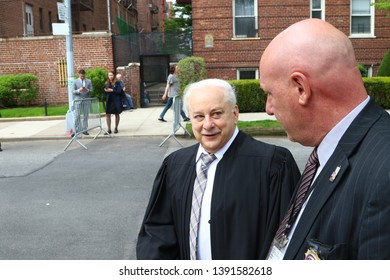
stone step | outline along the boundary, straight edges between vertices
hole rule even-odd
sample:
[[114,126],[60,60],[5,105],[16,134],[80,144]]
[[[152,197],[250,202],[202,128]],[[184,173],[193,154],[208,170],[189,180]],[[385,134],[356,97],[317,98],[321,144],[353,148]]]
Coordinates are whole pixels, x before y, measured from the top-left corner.
[[145,90],[146,90],[149,96],[150,102],[147,106],[147,107],[151,107],[164,106],[166,102],[162,100],[162,96],[164,93],[166,83],[155,83],[155,84],[148,86],[147,86]]

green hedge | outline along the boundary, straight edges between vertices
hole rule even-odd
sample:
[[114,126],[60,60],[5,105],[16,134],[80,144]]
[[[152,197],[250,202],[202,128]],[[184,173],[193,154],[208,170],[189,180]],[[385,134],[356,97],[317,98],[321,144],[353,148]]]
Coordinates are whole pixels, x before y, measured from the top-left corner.
[[237,97],[237,103],[239,107],[239,112],[264,112],[265,110],[266,98],[265,94],[259,85],[259,80],[231,80],[227,82],[229,82],[235,89]]
[[[237,101],[239,108],[240,112],[244,113],[247,112],[265,112],[266,95],[260,87],[259,84],[259,80],[231,80],[227,82],[229,82],[235,89],[237,96]],[[380,106],[385,109],[390,109],[390,77],[374,77],[372,78],[363,78],[363,81],[368,93],[376,102]]]
[[380,106],[385,109],[390,109],[390,77],[375,77],[371,78],[363,78],[364,84],[365,87],[368,93],[376,102]]
[[16,75],[0,75],[0,104],[7,107],[23,106],[27,106],[34,102],[37,97],[39,89],[38,84],[38,79],[36,75],[30,74],[20,74]]

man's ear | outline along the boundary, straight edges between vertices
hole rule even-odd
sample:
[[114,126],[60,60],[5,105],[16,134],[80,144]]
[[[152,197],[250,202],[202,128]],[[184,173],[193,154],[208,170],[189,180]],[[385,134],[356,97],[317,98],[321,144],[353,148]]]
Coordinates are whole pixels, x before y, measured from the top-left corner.
[[303,73],[299,72],[293,72],[290,77],[292,84],[296,89],[298,94],[299,94],[299,104],[304,105],[308,103],[311,96],[311,90],[310,85],[308,79]]
[[233,108],[233,113],[235,120],[235,124],[239,123],[238,122],[239,114],[239,110],[238,105],[235,105],[234,110]]

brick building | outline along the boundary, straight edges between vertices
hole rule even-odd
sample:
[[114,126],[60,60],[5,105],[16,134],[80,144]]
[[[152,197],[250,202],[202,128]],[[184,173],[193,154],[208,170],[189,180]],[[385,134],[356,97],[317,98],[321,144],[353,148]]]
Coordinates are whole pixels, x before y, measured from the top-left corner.
[[[159,27],[161,22],[162,14],[160,7],[161,5],[161,0],[112,0],[108,1],[104,0],[70,0],[72,7],[72,29],[75,34],[84,32],[99,31],[110,31],[114,34],[119,34],[122,32],[136,32],[142,30],[149,32]],[[52,35],[52,23],[60,23],[57,6],[57,2],[62,2],[64,1],[42,0],[0,0],[0,38],[34,36],[45,36]]]
[[[384,11],[379,11],[370,5],[372,0],[290,0],[282,5],[270,0],[215,0],[211,1],[199,0],[175,0],[179,4],[192,3],[193,19],[193,28],[192,39],[193,55],[205,58],[209,77],[233,79],[258,78],[258,62],[263,51],[274,36],[291,24],[300,20],[311,17],[318,17],[330,22],[350,37],[355,48],[358,62],[365,65],[375,74],[380,63],[390,44],[390,20]],[[114,39],[122,34],[141,33],[150,39],[149,32],[163,31],[162,19],[168,15],[169,5],[165,0],[71,0],[72,6],[73,46],[75,74],[79,68],[89,69],[100,67],[107,70],[119,70],[126,79],[126,87],[132,91],[133,95],[139,97],[142,90],[140,84],[139,65],[116,59],[122,56],[134,63],[133,58],[138,56],[131,50],[125,37],[122,41]],[[67,104],[67,88],[62,81],[60,64],[66,57],[65,40],[64,36],[52,36],[51,23],[63,21],[58,21],[57,1],[49,0],[0,0],[0,75],[22,73],[31,73],[38,76],[40,91],[37,102],[41,105],[44,100],[51,104]],[[159,40],[154,38],[137,47],[146,49]]]
[[329,22],[345,33],[351,40],[356,52],[357,62],[363,64],[369,69],[369,73],[375,73],[384,55],[390,46],[390,20],[384,11],[380,11],[371,6],[372,0],[297,0],[285,1],[281,4],[272,0],[198,0],[194,1],[188,0],[177,0],[177,4],[192,4],[193,36],[193,55],[205,58],[209,77],[217,77],[225,79],[235,79],[258,78],[258,63],[262,53],[271,40],[281,31],[293,23],[309,17],[320,18]]
[[[37,103],[42,104],[45,100],[50,104],[66,104],[68,99],[66,70],[66,66],[61,68],[66,58],[66,45],[65,36],[53,36],[52,29],[52,23],[63,23],[58,18],[57,1],[49,0],[0,0],[0,75],[26,73],[31,73],[38,76],[40,90]],[[163,6],[161,0],[71,0],[72,6],[73,50],[75,74],[80,68],[87,69],[98,67],[108,70],[118,70],[128,77],[126,87],[133,90],[136,104],[138,103],[139,91],[139,76],[133,66],[123,65],[114,65],[114,49],[113,37],[129,33],[157,31],[161,25],[161,21],[167,11],[161,7],[167,6],[165,0]]]

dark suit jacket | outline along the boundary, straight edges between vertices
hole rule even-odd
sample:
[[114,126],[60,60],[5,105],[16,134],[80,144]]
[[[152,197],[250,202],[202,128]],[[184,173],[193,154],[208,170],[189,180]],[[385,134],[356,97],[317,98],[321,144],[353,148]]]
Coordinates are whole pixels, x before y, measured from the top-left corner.
[[[258,141],[240,131],[237,136],[217,166],[212,196],[210,226],[212,259],[264,259],[276,230],[284,214],[299,177],[300,173],[290,152],[286,149]],[[193,187],[196,174],[195,158],[199,144],[184,148],[169,155],[164,161],[156,177],[150,199],[138,238],[137,247],[137,259],[189,259],[189,224]]]
[[[311,247],[316,249],[322,259],[390,259],[390,117],[387,112],[375,105],[374,101],[370,101],[349,127],[341,139],[334,152],[314,183],[314,191],[297,226],[285,255],[284,259],[304,259],[305,253]],[[332,173],[339,166],[340,170],[334,181],[330,180]]]

